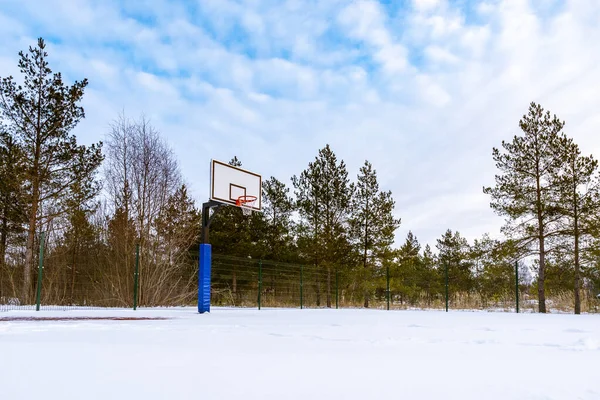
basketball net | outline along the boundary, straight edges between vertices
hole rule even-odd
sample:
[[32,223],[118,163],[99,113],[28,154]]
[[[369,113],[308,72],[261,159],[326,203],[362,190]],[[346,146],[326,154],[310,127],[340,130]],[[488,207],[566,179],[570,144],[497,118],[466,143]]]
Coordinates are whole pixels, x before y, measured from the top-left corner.
[[243,215],[247,216],[251,215],[253,211],[253,207],[257,199],[257,197],[253,196],[241,196],[236,200],[236,205],[240,207],[242,211]]

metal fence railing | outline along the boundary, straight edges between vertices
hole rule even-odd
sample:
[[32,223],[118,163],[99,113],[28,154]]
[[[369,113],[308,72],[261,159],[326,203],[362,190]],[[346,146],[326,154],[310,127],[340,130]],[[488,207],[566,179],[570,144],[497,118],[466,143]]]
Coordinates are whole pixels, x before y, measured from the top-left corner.
[[[516,285],[518,270],[508,265],[503,275],[495,275],[493,279],[483,277],[466,289],[461,287],[451,269],[438,267],[418,272],[396,266],[376,268],[297,264],[212,254],[211,299],[213,306],[247,307],[330,308],[366,307],[384,309],[420,308],[433,309],[492,309],[508,311],[535,311],[537,306],[534,286]],[[96,255],[91,248],[86,257],[78,257],[60,248],[44,249],[44,239],[40,237],[40,250],[33,268],[29,272],[30,280],[26,285],[23,265],[0,264],[0,311],[19,309],[128,308],[166,306],[193,306],[197,304],[198,264],[197,254],[187,251],[175,256],[166,257],[135,247],[109,258]],[[572,309],[573,300],[570,292],[553,293],[548,291],[548,309],[568,312]],[[599,312],[600,302],[593,291],[582,288],[582,312]]]
[[256,260],[220,255],[213,255],[212,262],[212,304],[217,305],[249,307],[292,307],[303,308],[331,306],[335,289],[334,284],[331,279],[331,271],[317,267],[298,264],[284,263],[262,260]]

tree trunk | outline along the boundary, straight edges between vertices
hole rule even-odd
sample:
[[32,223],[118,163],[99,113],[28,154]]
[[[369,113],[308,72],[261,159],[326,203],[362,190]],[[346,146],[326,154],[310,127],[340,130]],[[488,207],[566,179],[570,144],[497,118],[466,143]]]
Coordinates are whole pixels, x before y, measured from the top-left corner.
[[539,160],[536,170],[536,210],[538,222],[539,257],[538,289],[538,308],[540,313],[546,313],[545,294],[545,289],[544,285],[545,277],[545,232],[542,211],[541,188],[540,184],[541,176],[540,178]]
[[[368,228],[368,220],[366,220],[365,223],[364,241],[363,256],[363,267],[364,267],[366,271],[368,267],[367,262]],[[364,298],[364,308],[369,308],[369,290],[368,285],[367,283],[367,288],[365,289]],[[368,206],[368,198],[366,202],[365,213],[365,218],[366,218]]]
[[[30,299],[31,281],[31,273],[34,254],[35,235],[37,228],[37,213],[39,205],[40,195],[40,162],[42,142],[41,121],[41,115],[42,109],[41,105],[42,99],[42,91],[43,79],[39,79],[38,100],[37,107],[37,120],[33,127],[35,131],[35,145],[33,157],[33,168],[29,171],[32,179],[32,191],[31,206],[28,224],[28,235],[26,245],[26,249],[22,293],[24,304],[28,304]],[[39,76],[44,76],[41,70],[42,66],[40,64],[40,72]],[[42,283],[38,281],[38,286]]]
[[543,235],[540,235],[540,247],[539,262],[538,285],[538,303],[539,301],[538,308],[540,313],[546,313],[545,294],[544,286],[545,276],[545,246],[544,239]]
[[[35,240],[35,234],[37,226],[37,222],[36,218],[38,205],[39,189],[36,182],[33,188],[33,198],[31,210],[29,218],[28,233],[26,245],[25,262],[24,266],[23,283],[21,296],[24,303],[22,304],[29,304],[30,299],[31,281],[31,272],[33,259]],[[41,285],[41,282],[37,283]]]
[[6,248],[8,233],[8,219],[5,212],[4,211],[0,230],[0,267],[4,265],[6,252]]

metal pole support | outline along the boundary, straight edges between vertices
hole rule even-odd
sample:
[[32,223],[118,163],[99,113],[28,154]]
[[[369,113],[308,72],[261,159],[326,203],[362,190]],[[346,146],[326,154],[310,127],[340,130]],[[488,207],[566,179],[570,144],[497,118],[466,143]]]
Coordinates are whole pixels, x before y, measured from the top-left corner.
[[136,258],[135,262],[134,279],[134,293],[133,306],[133,310],[137,309],[138,296],[139,280],[139,244],[137,244],[136,247]]
[[40,235],[39,258],[38,277],[36,295],[36,311],[40,311],[41,299],[41,293],[43,274],[43,260],[45,241],[45,232],[41,232]]
[[516,313],[519,313],[519,282],[518,265],[518,261],[515,261],[515,285],[516,305]]
[[[211,200],[202,204],[202,218],[201,241],[199,248],[198,290],[198,312],[201,314],[206,312],[210,312],[211,286],[211,275],[212,249],[209,243],[209,229],[211,221],[215,215],[220,203]],[[210,208],[216,207],[215,211],[211,217],[210,213]]]
[[[202,219],[201,242],[203,244],[209,244],[209,228],[212,221],[218,209],[222,204],[212,200],[207,202],[203,203],[202,208]],[[216,208],[214,214],[210,215],[210,208]]]

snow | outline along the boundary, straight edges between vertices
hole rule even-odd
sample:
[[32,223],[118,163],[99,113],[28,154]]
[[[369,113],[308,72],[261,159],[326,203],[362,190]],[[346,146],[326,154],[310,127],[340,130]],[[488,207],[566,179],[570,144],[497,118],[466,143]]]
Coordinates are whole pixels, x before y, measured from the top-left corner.
[[241,309],[213,308],[211,314],[198,315],[192,307],[171,309],[51,311],[15,311],[0,313],[0,319],[19,317],[166,317],[171,319],[135,321],[126,320],[0,321],[0,392],[3,399],[203,399],[303,399],[570,399],[600,399],[600,315],[493,313],[489,312],[431,311]]

